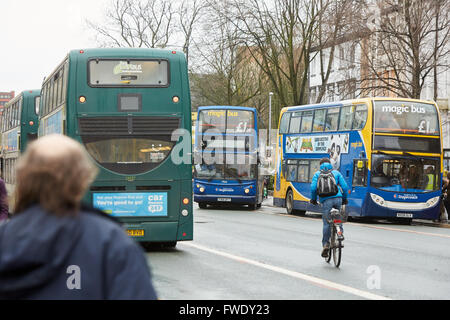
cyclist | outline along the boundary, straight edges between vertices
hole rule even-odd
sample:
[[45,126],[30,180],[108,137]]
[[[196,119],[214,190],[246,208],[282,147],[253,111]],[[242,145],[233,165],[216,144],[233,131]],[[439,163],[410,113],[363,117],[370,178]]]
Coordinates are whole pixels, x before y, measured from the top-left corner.
[[333,208],[340,210],[342,206],[347,204],[348,186],[340,172],[333,169],[329,158],[323,158],[320,162],[320,171],[316,172],[312,180],[311,187],[311,194],[312,192],[310,203],[314,205],[318,205],[317,199],[318,193],[318,181],[322,174],[332,173],[332,183],[335,183],[336,195],[321,196],[319,193],[320,202],[323,206],[323,213],[322,217],[323,223],[323,235],[322,244],[323,246],[322,257],[328,257],[330,247],[329,240],[331,236],[331,227],[328,221],[330,213]]

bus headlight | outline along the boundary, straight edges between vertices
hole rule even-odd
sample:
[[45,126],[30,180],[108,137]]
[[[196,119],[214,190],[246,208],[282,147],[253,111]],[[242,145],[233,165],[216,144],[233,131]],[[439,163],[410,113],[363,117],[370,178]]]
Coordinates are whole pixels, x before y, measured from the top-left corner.
[[189,211],[187,210],[182,210],[181,214],[185,217],[187,217],[189,215]]
[[248,194],[250,193],[250,190],[249,189],[245,189],[245,193]]
[[436,205],[439,201],[440,197],[436,197],[429,199],[426,203],[428,207],[432,207]]
[[377,204],[384,207],[385,205],[385,200],[381,197],[375,194],[371,194],[373,193],[370,194],[373,201]]
[[205,192],[205,188],[204,187],[200,187],[199,190],[201,193]]

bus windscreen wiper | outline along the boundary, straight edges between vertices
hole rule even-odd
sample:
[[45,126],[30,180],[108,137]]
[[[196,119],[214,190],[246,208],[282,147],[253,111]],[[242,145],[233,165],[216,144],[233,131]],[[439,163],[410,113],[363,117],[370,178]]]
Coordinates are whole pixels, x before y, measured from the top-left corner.
[[231,170],[227,168],[225,168],[225,171],[233,177],[237,179],[236,180],[240,183],[238,184],[242,184],[242,182],[238,175]]

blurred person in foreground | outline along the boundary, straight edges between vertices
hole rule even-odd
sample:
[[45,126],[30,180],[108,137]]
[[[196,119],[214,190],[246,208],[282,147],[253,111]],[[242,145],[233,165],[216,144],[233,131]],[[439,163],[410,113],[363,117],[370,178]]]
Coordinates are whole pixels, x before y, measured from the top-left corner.
[[4,181],[1,177],[0,180],[0,225],[5,222],[9,217],[9,213],[8,196],[6,186]]
[[143,251],[125,232],[117,222],[99,210],[82,208],[80,203],[85,193],[97,174],[97,170],[81,144],[67,137],[60,135],[51,135],[39,139],[28,146],[27,150],[17,165],[15,197],[15,213],[9,223],[0,226],[0,299],[16,299],[63,300],[67,299],[100,300],[110,299],[117,300],[156,299],[156,294],[151,282],[151,276]]

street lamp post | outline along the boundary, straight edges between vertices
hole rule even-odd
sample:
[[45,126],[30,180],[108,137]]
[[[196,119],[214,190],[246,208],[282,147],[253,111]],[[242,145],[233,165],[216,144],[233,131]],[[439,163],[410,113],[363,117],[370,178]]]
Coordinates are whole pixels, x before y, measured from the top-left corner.
[[271,134],[272,116],[272,102],[273,92],[270,92],[269,95],[269,121],[268,125],[269,143],[269,148],[271,145]]

